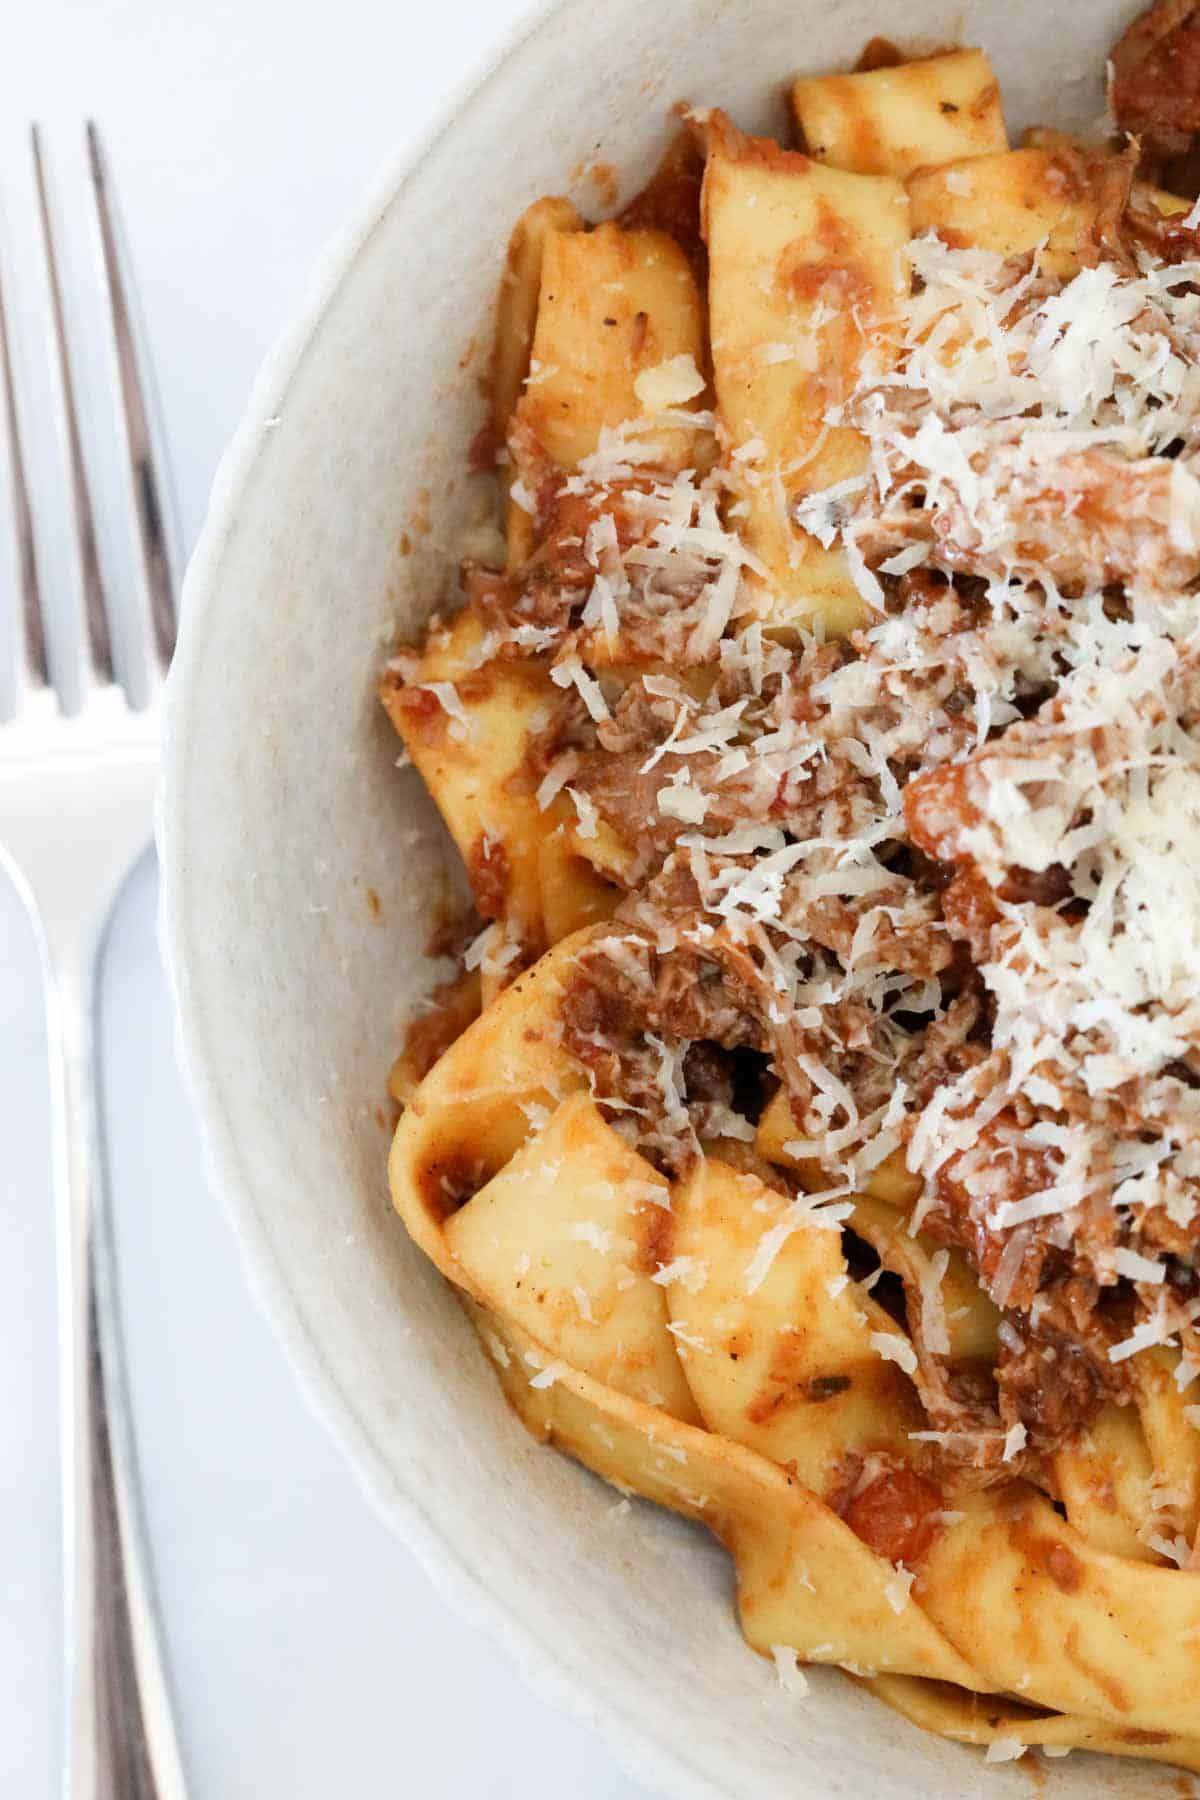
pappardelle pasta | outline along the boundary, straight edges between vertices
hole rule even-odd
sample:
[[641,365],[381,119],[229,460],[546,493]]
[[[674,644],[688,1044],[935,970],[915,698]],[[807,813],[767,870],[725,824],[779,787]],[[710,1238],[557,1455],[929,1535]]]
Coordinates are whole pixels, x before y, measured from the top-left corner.
[[393,1071],[392,1197],[409,1231],[462,1297],[509,1400],[527,1426],[616,1483],[707,1524],[733,1555],[744,1636],[802,1694],[804,1663],[838,1664],[915,1723],[1003,1758],[1091,1749],[1200,1768],[1200,487],[1200,221],[1188,139],[1164,75],[1191,23],[1159,5],[1129,30],[1110,66],[1114,135],[1090,145],[1043,128],[1010,147],[995,76],[978,48],[906,61],[876,43],[855,72],[795,81],[796,149],[746,134],[721,112],[690,109],[659,172],[614,221],[587,224],[567,199],[538,200],[515,227],[501,288],[490,422],[474,447],[501,489],[502,548],[462,567],[462,601],[387,664],[381,697],[464,858],[478,916]]

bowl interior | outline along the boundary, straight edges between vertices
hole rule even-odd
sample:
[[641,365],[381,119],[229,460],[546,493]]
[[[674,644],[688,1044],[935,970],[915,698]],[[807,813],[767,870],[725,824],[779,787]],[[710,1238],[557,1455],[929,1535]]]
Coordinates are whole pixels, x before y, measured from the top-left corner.
[[[589,1475],[532,1443],[510,1415],[458,1306],[388,1210],[384,1083],[404,1019],[430,981],[422,950],[437,906],[458,878],[447,839],[413,771],[397,771],[397,745],[373,698],[378,669],[396,630],[419,622],[441,597],[481,498],[464,472],[464,451],[480,421],[491,308],[509,227],[539,193],[568,191],[595,217],[606,164],[625,198],[642,182],[669,135],[672,102],[720,103],[752,129],[780,128],[789,75],[851,65],[870,36],[887,35],[908,52],[979,41],[993,54],[1013,132],[1036,119],[1079,126],[1100,114],[1103,59],[1130,9],[1124,0],[1012,0],[963,6],[939,0],[630,0],[568,0],[519,39],[410,166],[387,177],[357,225],[321,267],[305,319],[268,364],[218,482],[209,524],[191,573],[172,692],[163,831],[167,924],[188,1062],[219,1186],[234,1211],[254,1276],[309,1391],[381,1507],[473,1617],[576,1714],[597,1721],[640,1778],[685,1796],[1028,1793],[1028,1775],[919,1733],[835,1674],[818,1671],[807,1702],[787,1695],[739,1637],[727,1558],[704,1534],[642,1504],[616,1516],[611,1493]],[[1173,1793],[1174,1776],[1078,1756],[1052,1773],[1062,1795]]]

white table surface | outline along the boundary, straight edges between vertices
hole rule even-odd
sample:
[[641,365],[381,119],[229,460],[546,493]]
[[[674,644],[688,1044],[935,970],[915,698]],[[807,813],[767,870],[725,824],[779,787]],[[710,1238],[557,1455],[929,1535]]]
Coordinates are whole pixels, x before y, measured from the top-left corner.
[[[416,1563],[373,1517],[336,1449],[306,1412],[271,1332],[248,1295],[231,1230],[202,1168],[198,1133],[176,1061],[168,997],[156,944],[157,871],[148,856],[119,900],[101,977],[102,1032],[123,1302],[147,1510],[193,1800],[305,1800],[572,1795],[621,1800],[638,1795],[599,1742],[531,1698],[488,1646],[447,1613]],[[264,351],[298,303],[311,262],[389,153],[412,136],[524,8],[504,0],[43,0],[13,10],[0,60],[0,191],[23,312],[37,298],[27,255],[26,119],[40,117],[71,214],[80,119],[94,113],[108,143],[159,381],[186,546],[195,541],[213,469]],[[39,1800],[56,1792],[59,1608],[51,1244],[41,1004],[32,939],[16,899],[0,877],[0,1672],[0,1795]]]

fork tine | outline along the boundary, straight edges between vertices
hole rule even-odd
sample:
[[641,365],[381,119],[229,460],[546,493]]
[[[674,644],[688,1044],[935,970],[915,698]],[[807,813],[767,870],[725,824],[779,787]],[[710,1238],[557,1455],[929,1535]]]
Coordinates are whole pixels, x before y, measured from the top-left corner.
[[161,671],[165,673],[174,651],[177,623],[176,599],[164,519],[160,483],[153,459],[153,443],[115,229],[106,168],[96,124],[89,119],[86,128],[87,147],[115,347],[139,546],[150,609],[153,639]]
[[48,684],[49,672],[45,632],[42,614],[36,547],[19,418],[19,411],[3,279],[0,272],[0,382],[2,386],[10,475],[10,493],[15,537],[23,648],[27,681],[39,688]]
[[52,223],[39,127],[31,125],[31,146],[49,298],[52,330],[65,436],[66,461],[84,609],[86,637],[94,676],[103,684],[113,679],[113,660],[91,496],[84,462],[65,319],[62,289]]

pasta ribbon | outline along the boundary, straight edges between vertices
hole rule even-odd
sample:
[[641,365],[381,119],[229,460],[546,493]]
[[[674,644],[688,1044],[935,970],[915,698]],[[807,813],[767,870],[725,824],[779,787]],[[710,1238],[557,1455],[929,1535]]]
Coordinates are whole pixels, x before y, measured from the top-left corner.
[[908,196],[896,177],[846,172],[737,131],[718,113],[708,127],[710,145],[702,200],[711,267],[709,290],[714,382],[726,433],[729,474],[746,542],[767,571],[757,588],[763,621],[782,629],[820,619],[832,633],[847,630],[864,617],[864,604],[841,549],[825,547],[794,524],[794,505],[804,496],[862,473],[867,450],[854,429],[826,423],[826,415],[852,390],[864,353],[886,356],[885,320],[909,281],[904,250],[910,234]]
[[[437,804],[464,861],[480,914],[503,924],[484,977],[509,978],[513,956],[523,960],[582,925],[608,915],[617,893],[593,868],[579,837],[577,817],[567,794],[557,794],[546,809],[539,805],[534,781],[522,777],[529,738],[547,722],[561,698],[544,663],[514,659],[479,662],[485,632],[476,615],[465,609],[428,640],[418,659],[383,680],[382,699],[387,712]],[[498,989],[494,979],[488,983],[489,998]]]
[[964,49],[894,66],[849,74],[801,78],[793,86],[793,104],[809,154],[818,160],[859,173],[909,177],[916,169],[1008,149],[998,85],[986,55],[978,49]]

